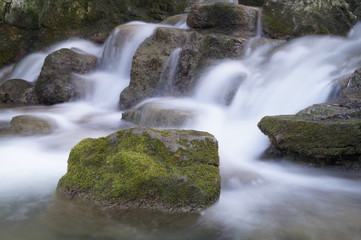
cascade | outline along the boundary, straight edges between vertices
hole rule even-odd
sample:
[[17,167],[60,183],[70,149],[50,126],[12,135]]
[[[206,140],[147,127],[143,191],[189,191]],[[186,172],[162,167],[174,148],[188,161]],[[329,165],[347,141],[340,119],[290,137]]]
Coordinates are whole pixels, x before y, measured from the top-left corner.
[[[211,67],[203,74],[193,96],[186,98],[167,97],[148,100],[176,108],[188,108],[197,113],[195,120],[183,127],[207,131],[215,135],[219,142],[221,163],[222,191],[219,202],[202,213],[198,220],[183,228],[178,232],[156,226],[149,232],[149,227],[139,226],[132,222],[123,224],[104,216],[80,213],[70,206],[58,210],[58,215],[51,217],[46,211],[58,179],[66,172],[66,160],[72,146],[84,138],[103,136],[128,125],[120,120],[120,113],[116,110],[119,94],[129,83],[132,57],[138,47],[159,25],[134,22],[116,28],[104,46],[97,46],[82,40],[73,40],[58,44],[45,53],[31,54],[16,66],[10,76],[34,81],[39,74],[43,61],[48,53],[64,47],[75,49],[98,56],[100,63],[98,69],[84,78],[93,84],[93,91],[84,99],[71,103],[61,104],[50,107],[26,107],[2,109],[0,113],[0,123],[10,121],[13,116],[30,113],[52,119],[57,127],[50,136],[12,137],[0,137],[0,239],[9,239],[16,225],[18,240],[25,236],[31,239],[100,239],[117,239],[125,233],[129,239],[149,238],[178,239],[185,236],[189,239],[204,239],[215,231],[209,239],[305,239],[311,235],[311,239],[357,239],[359,230],[350,232],[349,229],[358,229],[361,215],[359,181],[329,175],[321,171],[304,168],[288,164],[261,161],[261,155],[268,145],[267,139],[258,130],[256,124],[264,115],[292,114],[312,104],[326,101],[334,87],[334,81],[350,74],[361,64],[361,25],[356,25],[347,37],[313,36],[296,39],[286,43],[269,43],[252,50],[241,60],[225,61]],[[164,67],[162,77],[171,88],[175,76],[181,48],[176,48]],[[62,223],[56,220],[57,216],[64,218]],[[35,234],[28,229],[41,229]],[[182,226],[186,223],[171,219]],[[69,218],[62,212],[72,212]],[[92,216],[83,221],[86,214]],[[175,27],[187,27],[181,24]],[[135,219],[144,217],[131,216]]]

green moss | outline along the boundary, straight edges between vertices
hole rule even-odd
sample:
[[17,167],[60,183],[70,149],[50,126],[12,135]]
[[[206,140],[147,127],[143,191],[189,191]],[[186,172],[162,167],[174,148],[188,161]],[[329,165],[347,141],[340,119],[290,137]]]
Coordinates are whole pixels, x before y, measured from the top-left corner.
[[[177,209],[185,207],[199,208],[208,206],[218,199],[220,188],[220,179],[218,167],[219,161],[217,144],[209,139],[209,134],[205,134],[205,140],[193,140],[187,143],[185,132],[174,130],[155,131],[142,128],[134,128],[127,130],[121,130],[105,138],[93,139],[86,139],[82,141],[72,149],[68,162],[68,172],[59,182],[58,187],[64,191],[73,193],[78,192],[84,194],[93,201],[112,203],[136,202],[141,205],[150,206],[157,204],[168,208]],[[175,151],[160,140],[158,136],[165,137],[167,142],[179,137],[182,146]]]

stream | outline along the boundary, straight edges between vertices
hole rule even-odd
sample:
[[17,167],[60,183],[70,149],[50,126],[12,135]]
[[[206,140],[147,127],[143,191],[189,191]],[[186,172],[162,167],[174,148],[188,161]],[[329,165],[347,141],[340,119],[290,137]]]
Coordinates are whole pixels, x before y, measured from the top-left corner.
[[[0,109],[0,122],[9,122],[14,116],[28,114],[49,118],[57,126],[52,135],[20,137],[0,136],[0,240],[74,240],[173,239],[307,240],[311,239],[358,240],[361,235],[361,196],[359,176],[331,170],[312,168],[274,159],[266,159],[263,154],[269,144],[267,139],[256,126],[259,121],[265,115],[293,114],[310,105],[327,101],[335,90],[335,81],[350,74],[361,65],[361,25],[356,25],[347,37],[319,36],[302,37],[285,43],[268,43],[248,51],[242,60],[225,60],[207,70],[202,76],[195,92],[191,97],[183,98],[166,97],[146,100],[174,108],[187,109],[196,112],[196,117],[182,128],[207,131],[215,135],[219,142],[220,168],[222,179],[221,195],[218,202],[199,214],[174,214],[140,210],[104,213],[82,203],[61,200],[54,195],[58,180],[66,173],[68,155],[72,147],[84,138],[105,136],[119,129],[134,126],[121,120],[121,112],[117,109],[119,94],[130,82],[131,60],[137,48],[160,25],[132,22],[115,30],[104,45],[99,46],[85,40],[75,39],[56,44],[47,51],[31,54],[17,64],[9,78],[19,78],[35,82],[47,54],[62,48],[75,49],[98,56],[99,62],[97,71],[83,77],[93,86],[85,98],[75,102],[46,106],[4,108]],[[177,49],[167,63],[170,70],[178,61],[176,55],[182,49]],[[229,101],[229,90],[234,90],[234,97]],[[173,80],[167,78],[170,89]]]

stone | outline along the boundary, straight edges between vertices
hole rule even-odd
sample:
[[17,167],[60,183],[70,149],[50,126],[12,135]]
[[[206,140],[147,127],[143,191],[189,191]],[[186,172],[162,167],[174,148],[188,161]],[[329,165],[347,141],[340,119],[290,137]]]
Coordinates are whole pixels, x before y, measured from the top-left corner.
[[343,0],[326,0],[328,1],[314,0],[310,1],[304,0],[297,0],[293,1],[285,0],[268,0],[263,7],[263,24],[265,33],[273,38],[278,38],[287,39],[306,35],[319,34],[323,34],[346,35],[352,28],[356,21],[356,17],[349,9],[347,3]]
[[215,203],[219,199],[220,189],[219,160],[217,142],[213,136],[207,133],[189,130],[157,130],[141,127],[135,127],[118,131],[106,137],[95,139],[84,139],[71,150],[68,161],[68,171],[59,181],[57,189],[59,194],[64,195],[71,199],[80,199],[103,209],[149,208],[164,211],[189,212],[201,210]]
[[236,32],[240,32],[244,36],[255,36],[256,32],[258,15],[258,9],[252,7],[241,5],[235,3],[223,2],[218,2],[210,4],[198,4],[192,5],[188,13],[187,21],[187,25],[192,28],[199,29],[206,29],[213,28],[217,31],[226,34],[230,34]]
[[122,115],[122,119],[136,124],[141,126],[152,127],[160,127],[167,128],[172,127],[179,128],[192,121],[192,118],[196,115],[191,110],[177,109],[173,107],[160,104],[156,102],[146,102],[126,111]]
[[11,135],[33,136],[34,135],[43,135],[50,134],[54,128],[55,127],[53,123],[47,119],[42,118],[34,116],[26,115],[21,115],[13,118],[10,122],[10,127],[3,129],[0,130],[0,134]]
[[276,116],[266,116],[259,122],[258,126],[264,134],[268,136],[272,145],[270,150],[288,159],[293,159],[319,166],[328,167],[333,167],[356,170],[360,170],[361,162],[360,154],[361,154],[361,90],[361,70],[357,69],[350,77],[340,81],[341,94],[334,103],[315,104],[301,111],[294,115]]
[[[131,73],[131,80],[129,85],[120,95],[119,108],[123,110],[131,108],[147,98],[161,96],[188,96],[193,92],[202,73],[209,67],[222,59],[240,59],[243,55],[247,39],[242,37],[232,36],[209,32],[202,33],[192,30],[165,28],[161,27],[156,29],[155,33],[141,44],[133,58]],[[169,83],[161,78],[163,68],[171,55],[177,48],[180,48],[178,64],[174,77],[170,91]]]
[[95,69],[97,63],[97,59],[95,56],[79,54],[69,49],[61,49],[54,52],[47,56],[40,74],[35,84],[35,92],[40,104],[50,105],[60,103],[76,100],[83,96],[87,85],[81,79],[72,73],[81,74],[89,73]]
[[38,103],[37,99],[34,92],[34,88],[33,84],[21,79],[10,79],[12,80],[8,80],[0,86],[0,103],[10,104],[29,105],[34,105]]

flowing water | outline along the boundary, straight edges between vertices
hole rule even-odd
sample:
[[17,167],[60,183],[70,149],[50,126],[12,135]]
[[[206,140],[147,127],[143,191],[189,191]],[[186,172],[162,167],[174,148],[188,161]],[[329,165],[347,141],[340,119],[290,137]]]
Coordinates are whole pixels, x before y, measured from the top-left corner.
[[[56,105],[49,107],[42,106],[10,108],[3,108],[0,112],[0,123],[9,122],[13,116],[27,114],[45,117],[52,120],[56,127],[50,136],[12,137],[0,137],[0,240],[29,239],[39,240],[122,239],[278,239],[335,239],[353,240],[360,239],[361,201],[360,181],[358,177],[325,170],[308,168],[278,161],[263,159],[262,154],[268,145],[267,138],[261,134],[256,125],[264,115],[292,114],[312,104],[326,101],[335,87],[335,81],[352,73],[361,63],[361,26],[357,25],[347,37],[315,36],[299,38],[287,43],[271,43],[249,50],[245,58],[237,61],[226,60],[210,69],[203,75],[193,96],[188,98],[158,98],[154,100],[175,108],[185,106],[198,114],[185,128],[204,130],[214,134],[219,142],[222,182],[221,198],[218,202],[200,214],[169,214],[150,211],[126,211],[115,214],[100,212],[82,203],[64,201],[53,196],[57,182],[66,171],[68,154],[71,148],[83,138],[104,136],[121,128],[130,127],[129,123],[121,122],[121,112],[116,110],[119,94],[129,83],[132,56],[141,42],[152,33],[158,25],[140,23],[136,22],[117,28],[103,46],[97,46],[83,40],[72,40],[57,45],[46,52],[30,55],[14,67],[10,76],[34,81],[38,75],[45,56],[56,49],[65,47],[99,56],[99,65],[97,71],[84,77],[92,87],[87,97],[77,102]],[[182,49],[176,49],[169,61],[167,80],[171,86],[171,68],[177,69],[177,56]]]

